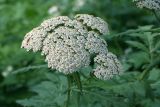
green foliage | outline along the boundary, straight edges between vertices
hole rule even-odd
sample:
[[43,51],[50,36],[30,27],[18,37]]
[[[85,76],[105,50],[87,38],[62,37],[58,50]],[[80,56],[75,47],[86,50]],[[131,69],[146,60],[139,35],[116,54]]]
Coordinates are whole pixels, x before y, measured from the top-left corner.
[[[118,107],[159,107],[160,103],[160,29],[159,24],[154,16],[150,11],[137,9],[131,0],[78,0],[81,1],[85,1],[83,5],[79,6],[77,0],[4,0],[0,0],[0,107],[68,107]],[[43,57],[40,57],[40,54],[27,53],[22,49],[20,49],[21,42],[25,34],[30,30],[40,24],[43,20],[53,16],[62,15],[73,16],[78,13],[83,13],[92,14],[102,18],[108,22],[111,34],[109,35],[104,35],[109,47],[109,50],[118,56],[123,65],[124,73],[120,76],[114,77],[113,79],[105,81],[96,79],[93,75],[89,73],[92,69],[90,67],[82,69],[79,74],[70,75],[67,83],[67,76],[60,74],[53,70],[48,69]],[[58,6],[58,13],[49,14],[48,10],[53,6]]]
[[67,84],[66,80],[67,79],[59,75],[57,75],[57,76],[50,73],[49,73],[47,74],[46,75],[46,76],[48,80],[46,80],[39,84],[35,86],[31,87],[31,91],[38,94],[39,95],[34,96],[31,98],[30,99],[18,100],[17,103],[19,103],[25,106],[42,107],[50,107],[54,106],[58,107],[63,105],[66,100],[65,89]]

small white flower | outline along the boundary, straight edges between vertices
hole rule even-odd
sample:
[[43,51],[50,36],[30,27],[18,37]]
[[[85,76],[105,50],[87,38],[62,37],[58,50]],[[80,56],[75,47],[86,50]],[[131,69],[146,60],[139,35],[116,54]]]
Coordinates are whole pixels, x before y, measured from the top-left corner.
[[152,10],[160,10],[160,0],[133,0],[133,2],[135,2],[137,6],[137,7],[142,8],[146,8]]

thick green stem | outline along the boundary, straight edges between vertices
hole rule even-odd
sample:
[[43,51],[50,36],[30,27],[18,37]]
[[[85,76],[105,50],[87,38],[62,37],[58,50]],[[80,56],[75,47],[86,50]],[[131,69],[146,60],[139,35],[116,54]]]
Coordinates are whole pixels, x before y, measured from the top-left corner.
[[79,72],[75,72],[77,73],[74,73],[74,79],[76,83],[79,90],[81,90],[81,94],[82,92],[82,86],[80,76]]
[[66,106],[64,107],[69,107],[70,100],[71,88],[71,79],[70,75],[67,75],[68,86],[67,93],[67,97]]
[[81,74],[77,73],[78,81],[80,92],[78,92],[77,101],[78,107],[80,106],[80,99],[82,92],[82,86],[81,82],[80,75]]
[[78,107],[80,106],[80,97],[82,93],[82,85],[79,72],[75,72],[77,73],[74,73],[74,78],[78,88],[78,89],[81,91],[77,93],[77,103]]

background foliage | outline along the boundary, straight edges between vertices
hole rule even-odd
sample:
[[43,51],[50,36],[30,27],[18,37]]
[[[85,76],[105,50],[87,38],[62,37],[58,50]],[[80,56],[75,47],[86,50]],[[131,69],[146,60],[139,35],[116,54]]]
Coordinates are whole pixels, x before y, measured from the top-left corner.
[[[63,107],[68,103],[70,107],[77,107],[78,105],[81,107],[118,107],[142,107],[159,107],[160,103],[160,31],[159,24],[153,14],[149,11],[144,9],[142,10],[138,9],[130,0],[0,0],[0,107],[20,107],[24,106],[29,107]],[[76,82],[72,81],[70,102],[67,102],[67,77],[54,71],[49,70],[40,54],[28,53],[24,50],[20,48],[21,42],[25,34],[33,28],[39,25],[43,20],[53,16],[62,15],[73,16],[78,13],[83,13],[92,14],[100,17],[107,21],[111,31],[111,35],[103,35],[109,46],[109,50],[116,54],[122,63],[125,71],[123,75],[115,77],[111,80],[105,81],[99,80],[93,77],[89,72],[91,70],[89,67],[82,70],[81,78],[83,89],[82,88],[83,94],[80,95],[80,91],[76,86]],[[48,12],[51,7],[59,8],[51,13]]]

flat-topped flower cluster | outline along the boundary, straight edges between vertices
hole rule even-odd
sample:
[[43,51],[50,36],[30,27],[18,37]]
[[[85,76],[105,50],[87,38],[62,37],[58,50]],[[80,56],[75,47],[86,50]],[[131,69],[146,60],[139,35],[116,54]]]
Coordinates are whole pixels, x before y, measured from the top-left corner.
[[72,19],[66,16],[61,16],[49,19],[41,23],[41,25],[33,29],[33,30],[26,34],[22,43],[21,47],[26,49],[27,51],[32,50],[35,52],[40,51],[41,51],[42,55],[45,55],[46,57],[45,61],[48,62],[48,67],[54,69],[58,70],[59,72],[63,72],[64,74],[68,74],[79,71],[82,67],[89,66],[91,61],[91,55],[96,55],[94,58],[94,62],[96,66],[94,69],[94,72],[95,76],[101,79],[108,79],[120,73],[121,69],[121,65],[116,56],[110,52],[108,52],[107,45],[106,41],[99,36],[102,35],[109,33],[108,26],[108,24],[103,20],[101,18],[86,14],[78,14]]

